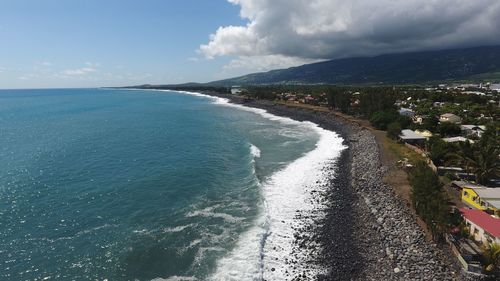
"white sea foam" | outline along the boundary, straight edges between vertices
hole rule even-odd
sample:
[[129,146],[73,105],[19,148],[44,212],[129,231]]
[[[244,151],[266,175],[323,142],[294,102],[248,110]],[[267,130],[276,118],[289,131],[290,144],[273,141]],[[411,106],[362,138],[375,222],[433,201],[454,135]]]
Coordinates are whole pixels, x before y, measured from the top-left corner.
[[[319,273],[322,269],[306,262],[310,253],[301,253],[302,260],[294,260],[298,263],[287,263],[286,261],[294,258],[293,252],[299,250],[294,245],[294,229],[312,223],[312,219],[324,216],[323,207],[314,200],[311,190],[320,191],[327,187],[326,183],[330,176],[324,167],[332,165],[346,147],[342,145],[343,140],[334,132],[323,129],[311,122],[301,122],[285,117],[276,116],[262,109],[252,108],[230,103],[227,99],[213,97],[196,93],[182,92],[187,94],[211,98],[216,105],[233,107],[258,114],[263,117],[278,122],[300,126],[305,126],[319,134],[320,138],[315,149],[307,153],[270,177],[262,185],[262,192],[264,199],[264,205],[262,214],[255,222],[254,226],[240,236],[235,248],[227,255],[218,261],[216,272],[211,276],[210,280],[285,280],[290,279],[285,272],[303,272],[308,265],[310,270],[314,270]],[[309,218],[300,220],[295,217],[299,212],[307,214]],[[195,214],[213,214],[210,209]]]
[[163,232],[166,233],[175,233],[180,232],[186,229],[194,226],[196,224],[190,224],[181,226],[173,227],[167,227],[162,229]]
[[255,145],[251,144],[250,149],[251,155],[256,158],[260,158],[261,156],[261,150],[257,147]]
[[[265,118],[287,124],[306,126],[318,133],[320,137],[315,149],[274,174],[263,184],[262,188],[265,204],[263,215],[259,218],[251,229],[242,235],[236,246],[230,254],[218,261],[218,269],[212,277],[213,280],[253,280],[257,279],[274,280],[287,280],[286,272],[293,272],[292,267],[297,266],[296,272],[301,272],[307,265],[304,261],[294,264],[284,262],[293,257],[294,228],[310,222],[302,221],[295,218],[298,211],[310,215],[314,214],[318,216],[325,215],[322,211],[323,206],[318,206],[313,199],[310,191],[324,188],[328,175],[324,167],[332,164],[344,148],[342,140],[336,133],[322,129],[316,124],[309,122],[301,122],[288,118],[273,115],[262,109],[251,108],[229,103],[227,100],[217,99],[216,104],[235,107],[258,114]],[[322,268],[315,268],[319,273]],[[291,133],[285,130],[284,134]],[[304,260],[307,258],[304,252]]]
[[170,276],[172,277],[164,278],[156,278],[150,281],[195,281],[199,280],[195,277],[185,276]]
[[206,209],[192,211],[186,214],[185,216],[189,218],[190,217],[205,217],[220,218],[228,222],[235,223],[243,220],[243,218],[238,217],[228,214],[220,212],[214,212],[215,207],[207,207],[209,208],[204,208]]

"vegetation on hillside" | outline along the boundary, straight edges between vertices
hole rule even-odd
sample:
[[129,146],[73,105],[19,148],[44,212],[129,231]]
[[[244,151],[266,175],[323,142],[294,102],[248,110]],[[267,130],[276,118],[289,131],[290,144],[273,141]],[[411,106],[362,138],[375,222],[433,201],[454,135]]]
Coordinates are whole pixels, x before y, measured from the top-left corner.
[[409,175],[409,179],[412,189],[411,198],[415,209],[418,215],[425,221],[434,237],[437,237],[446,232],[450,219],[450,208],[448,204],[446,196],[443,190],[443,186],[435,172],[431,170],[425,162],[418,162]]
[[263,73],[256,73],[235,78],[213,82],[209,84],[226,86],[241,85],[297,84],[402,84],[421,83],[433,81],[467,80],[473,77],[479,78],[490,77],[497,77],[491,74],[500,72],[500,46],[495,46],[464,49],[420,52],[384,55],[373,57],[363,57],[339,59],[300,66],[287,69],[275,70]]

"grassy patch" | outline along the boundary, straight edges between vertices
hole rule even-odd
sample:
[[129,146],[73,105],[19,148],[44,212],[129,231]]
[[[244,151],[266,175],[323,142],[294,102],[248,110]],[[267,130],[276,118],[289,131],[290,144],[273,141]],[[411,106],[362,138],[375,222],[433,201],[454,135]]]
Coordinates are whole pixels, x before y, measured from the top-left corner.
[[403,160],[401,159],[407,158],[408,159],[410,163],[415,164],[419,161],[424,161],[425,159],[423,156],[402,144],[393,140],[392,140],[385,136],[384,136],[382,137],[381,138],[381,143],[383,147],[386,151],[390,153],[398,160]]

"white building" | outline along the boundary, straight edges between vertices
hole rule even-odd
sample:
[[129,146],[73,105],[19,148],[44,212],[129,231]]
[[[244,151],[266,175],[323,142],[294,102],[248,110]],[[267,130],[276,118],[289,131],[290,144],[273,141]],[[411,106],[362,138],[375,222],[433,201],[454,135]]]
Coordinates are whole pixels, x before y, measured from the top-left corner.
[[424,120],[424,116],[420,115],[416,115],[412,117],[412,120],[414,124],[422,124]]
[[461,117],[458,116],[454,114],[450,113],[444,113],[446,114],[442,114],[439,119],[440,122],[448,122],[457,124],[461,123],[462,120]]
[[460,126],[462,131],[465,136],[476,136],[480,138],[485,130],[486,130],[486,126],[482,125],[462,125]]
[[424,145],[427,138],[413,131],[408,129],[405,129],[401,131],[400,138],[403,142],[414,145]]
[[231,94],[235,95],[240,94],[244,91],[243,90],[240,86],[233,86],[231,89]]
[[448,143],[466,142],[474,143],[475,142],[464,137],[458,136],[459,137],[455,137],[443,138],[442,140]]
[[415,116],[415,113],[412,109],[408,108],[402,108],[398,111],[401,116],[405,116],[411,118]]
[[500,84],[491,84],[490,86],[490,90],[498,92],[500,92]]
[[500,218],[496,217],[485,212],[480,210],[475,210],[463,208],[459,210],[462,214],[467,226],[469,229],[469,233],[476,241],[488,244],[491,243],[496,243],[500,244]]

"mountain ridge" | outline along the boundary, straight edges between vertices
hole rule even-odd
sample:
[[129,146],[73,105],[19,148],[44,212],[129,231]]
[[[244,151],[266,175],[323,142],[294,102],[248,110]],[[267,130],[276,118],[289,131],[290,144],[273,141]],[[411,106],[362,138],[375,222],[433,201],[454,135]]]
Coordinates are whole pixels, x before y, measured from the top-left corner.
[[336,59],[294,67],[250,74],[233,78],[210,82],[205,84],[215,86],[285,84],[407,84],[440,81],[458,80],[489,73],[500,72],[500,45],[457,49],[377,55],[372,57],[357,57]]

